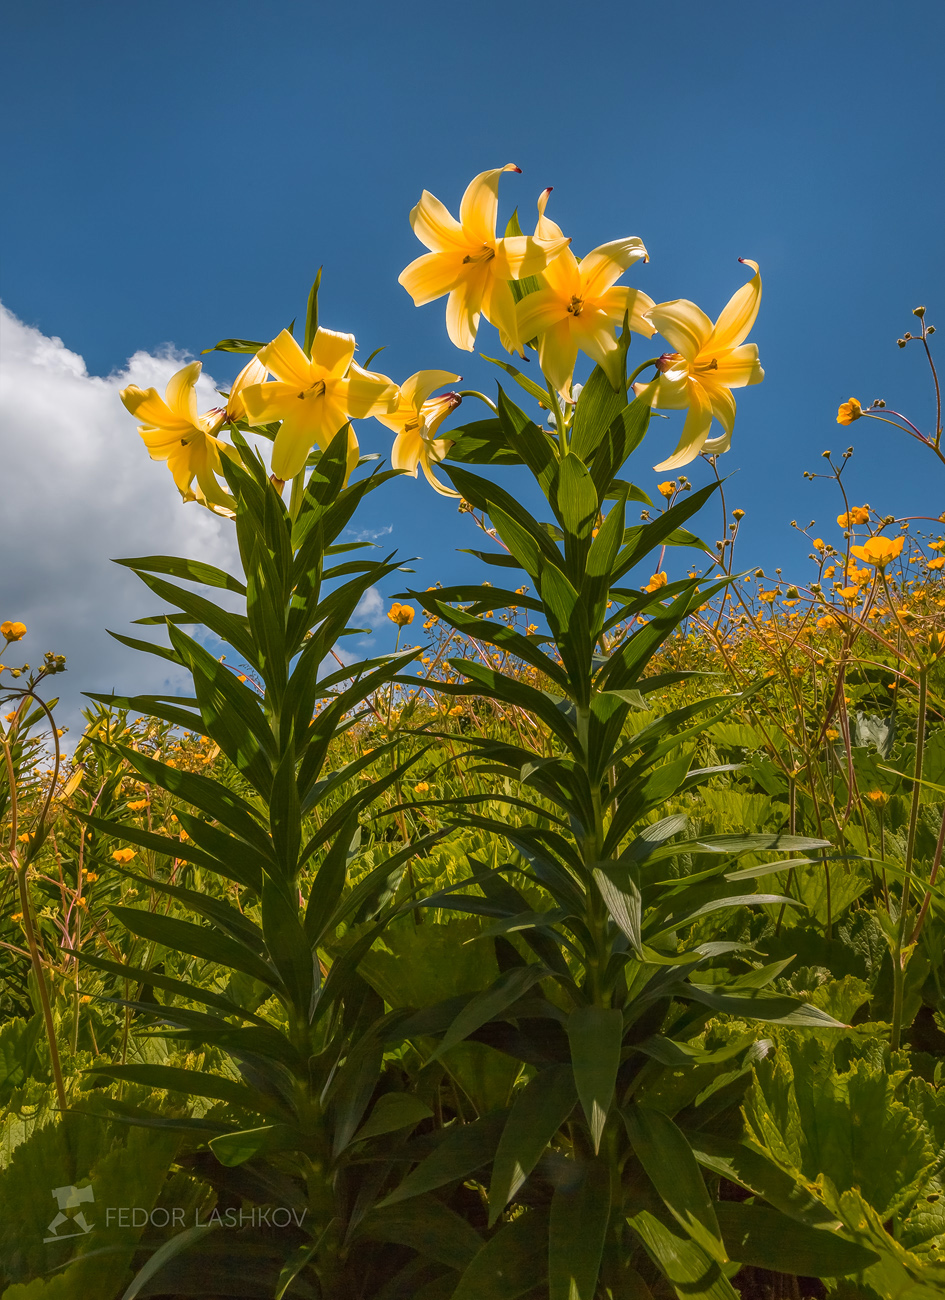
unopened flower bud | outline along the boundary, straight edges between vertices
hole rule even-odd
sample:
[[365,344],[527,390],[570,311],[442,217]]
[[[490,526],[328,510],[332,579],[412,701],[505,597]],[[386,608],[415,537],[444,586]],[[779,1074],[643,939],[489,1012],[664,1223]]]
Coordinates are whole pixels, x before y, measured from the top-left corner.
[[906,345],[906,340],[900,337],[897,341],[897,346],[900,348],[904,348]]
[[744,510],[739,509],[735,509],[732,513],[733,517],[736,521],[740,521],[745,515]]
[[925,306],[920,306],[912,310],[914,311],[912,314],[920,319],[924,317],[926,309]]
[[903,337],[905,341],[911,340],[913,336],[912,336],[910,332],[906,332]]

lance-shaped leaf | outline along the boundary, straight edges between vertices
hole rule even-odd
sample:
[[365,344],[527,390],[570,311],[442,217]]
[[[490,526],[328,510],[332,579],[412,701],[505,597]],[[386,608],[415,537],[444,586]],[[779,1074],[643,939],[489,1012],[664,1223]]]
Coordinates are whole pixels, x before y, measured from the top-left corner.
[[611,1209],[611,1172],[605,1160],[595,1160],[575,1167],[572,1178],[563,1177],[556,1187],[551,1206],[549,1232],[549,1300],[594,1300]]
[[538,1073],[517,1095],[496,1151],[489,1191],[489,1227],[493,1224],[529,1176],[555,1135],[571,1113],[577,1098],[571,1066],[555,1065]]
[[595,1152],[599,1150],[602,1133],[613,1100],[621,1052],[623,1032],[623,1014],[618,1008],[604,1008],[592,1005],[577,1008],[570,1014],[566,1026],[571,1049],[572,1065],[576,1087],[591,1133]]
[[135,908],[111,906],[111,913],[134,934],[169,948],[240,971],[275,988],[279,988],[279,981],[272,967],[244,945],[215,930],[172,917]]
[[668,1116],[662,1112],[640,1105],[631,1105],[623,1111],[624,1122],[634,1152],[667,1208],[686,1233],[720,1264],[728,1262],[714,1208],[707,1192],[698,1164],[684,1135]]
[[379,1204],[392,1204],[436,1189],[452,1182],[467,1178],[492,1160],[506,1120],[505,1112],[497,1112],[483,1117],[469,1124],[456,1124],[447,1129],[437,1147],[411,1171],[397,1188]]
[[672,1286],[680,1300],[740,1300],[739,1296],[723,1271],[721,1264],[690,1237],[676,1233],[649,1211],[642,1210],[628,1220],[631,1227],[640,1238],[648,1254]]
[[642,901],[637,874],[630,865],[622,868],[610,868],[598,867],[594,869],[594,879],[614,922],[630,941],[635,953],[642,961],[643,949],[641,932],[642,918]]
[[464,1008],[452,1023],[435,1051],[429,1059],[428,1064],[440,1058],[447,1051],[494,1018],[499,1016],[522,997],[537,983],[550,974],[543,965],[534,964],[513,967],[503,972],[487,989],[468,1000]]
[[838,1277],[861,1272],[877,1262],[881,1256],[863,1245],[849,1241],[833,1232],[809,1226],[787,1217],[774,1208],[722,1200],[718,1206],[719,1222],[729,1255],[743,1264],[782,1273],[811,1277]]
[[548,1255],[548,1211],[532,1209],[502,1227],[480,1250],[465,1270],[452,1296],[452,1300],[517,1300],[523,1296],[533,1294],[546,1276]]
[[145,571],[190,580],[201,584],[232,591],[244,596],[246,592],[245,584],[231,575],[209,564],[184,558],[164,556],[148,556],[135,558],[113,560],[112,562],[129,568],[137,572]]

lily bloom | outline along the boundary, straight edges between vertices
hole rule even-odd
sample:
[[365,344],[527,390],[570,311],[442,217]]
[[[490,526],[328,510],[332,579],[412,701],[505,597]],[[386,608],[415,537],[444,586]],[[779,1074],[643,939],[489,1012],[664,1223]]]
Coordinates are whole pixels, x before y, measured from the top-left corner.
[[247,419],[242,393],[245,388],[265,381],[268,373],[266,367],[256,354],[240,372],[234,380],[227,398],[226,417],[227,422],[236,422]]
[[165,460],[184,501],[196,500],[217,513],[231,513],[233,501],[215,477],[222,472],[221,455],[233,455],[232,448],[214,436],[224,423],[226,412],[220,407],[198,415],[195,387],[203,365],[197,360],[176,373],[167,384],[163,400],[153,387],[146,390],[132,384],[121,391],[120,398],[127,410],[143,421],[138,430],[153,460]]
[[[655,305],[649,295],[628,287],[614,287],[620,275],[638,260],[649,261],[647,252],[640,238],[628,237],[599,246],[579,261],[568,247],[546,267],[540,278],[541,287],[521,300],[517,306],[519,337],[527,341],[537,337],[541,370],[559,392],[570,399],[572,374],[579,349],[602,367],[615,390],[622,382],[617,332],[627,315],[631,328],[649,339],[656,330],[645,316]],[[535,236],[548,242],[563,236],[559,226],[544,215],[550,190],[545,190],[538,202],[539,217]]]
[[[325,451],[335,435],[353,418],[364,418],[388,412],[396,406],[398,389],[388,377],[364,370],[353,361],[355,342],[354,335],[318,328],[308,357],[287,329],[258,353],[256,360],[275,376],[275,381],[248,385],[240,393],[248,421],[255,425],[283,421],[274,443],[270,470],[276,478],[287,481],[303,470],[312,447],[316,444]],[[358,443],[352,429],[348,433],[348,472],[358,463]]]
[[460,376],[439,370],[429,370],[415,373],[401,386],[398,404],[395,411],[375,417],[397,434],[391,452],[391,467],[408,472],[416,479],[419,465],[432,487],[441,495],[459,497],[458,493],[440,483],[433,474],[433,466],[442,462],[450,444],[448,440],[435,438],[436,430],[445,418],[460,405],[461,399],[458,394],[452,392],[433,398],[429,396],[433,390],[446,384],[460,381]]
[[[650,322],[677,350],[660,358],[660,376],[649,384],[635,383],[634,390],[653,406],[663,409],[689,409],[679,443],[673,455],[654,467],[657,471],[673,470],[686,465],[703,452],[720,453],[729,449],[736,411],[731,389],[760,383],[764,377],[756,345],[743,343],[757,316],[762,289],[757,263],[746,259],[738,259],[756,272],[753,278],[733,295],[714,325],[702,310],[689,300],[676,300],[654,306],[647,315]],[[708,436],[713,416],[722,424],[724,434],[711,440]]]
[[499,178],[504,171],[521,172],[517,166],[511,164],[479,174],[468,186],[461,201],[459,222],[435,196],[424,190],[409,219],[417,238],[431,251],[410,262],[398,279],[418,307],[448,294],[446,320],[449,337],[457,348],[473,351],[481,314],[499,329],[503,347],[510,352],[523,350],[518,340],[515,300],[508,282],[540,273],[571,242],[560,233],[550,239],[527,236],[496,237]]

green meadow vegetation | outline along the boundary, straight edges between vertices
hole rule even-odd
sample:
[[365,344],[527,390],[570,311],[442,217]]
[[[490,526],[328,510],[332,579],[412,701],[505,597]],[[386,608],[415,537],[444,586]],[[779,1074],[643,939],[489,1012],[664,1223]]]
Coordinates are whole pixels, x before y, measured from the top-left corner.
[[[4,622],[0,805],[0,1291],[5,1300],[213,1299],[294,1300],[932,1300],[945,1292],[945,544],[942,519],[896,518],[852,501],[853,449],[825,458],[815,491],[828,516],[803,575],[739,570],[740,510],[727,501],[722,460],[736,410],[731,391],[764,376],[748,336],[762,293],[757,268],[714,325],[690,302],[657,304],[613,281],[646,252],[639,240],[618,240],[577,260],[540,202],[536,234],[494,234],[499,170],[472,182],[457,222],[426,192],[412,219],[430,249],[401,279],[419,302],[449,293],[448,328],[457,347],[472,347],[480,313],[497,326],[507,353],[496,394],[433,393],[458,377],[428,370],[399,385],[353,361],[354,339],[319,327],[317,280],[300,335],[217,345],[251,358],[219,410],[197,414],[195,362],[157,393],[125,390],[151,456],[166,460],[184,497],[231,520],[241,564],[228,574],[193,556],[121,559],[142,581],[142,628],[118,640],[187,674],[188,694],[91,697],[83,735],[62,755],[53,695],[63,657],[21,666],[28,629]],[[422,471],[465,515],[480,580],[415,590],[405,561],[343,538],[394,475]],[[365,593],[395,590],[396,650],[353,660]],[[650,470],[656,414],[683,406],[689,413],[654,500],[634,481]],[[940,409],[928,435],[885,406],[848,401],[837,421],[886,420],[942,461]],[[375,415],[397,434],[389,466],[361,457],[350,419]],[[674,348],[628,371],[630,335],[659,331]],[[931,349],[923,308],[901,345]],[[583,388],[571,382],[578,349],[595,363]],[[698,488],[680,470],[702,458],[709,480]]]

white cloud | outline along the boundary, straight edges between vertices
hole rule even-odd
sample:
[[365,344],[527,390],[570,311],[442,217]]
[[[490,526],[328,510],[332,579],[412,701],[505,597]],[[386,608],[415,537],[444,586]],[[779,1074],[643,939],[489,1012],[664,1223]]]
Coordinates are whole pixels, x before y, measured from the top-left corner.
[[366,620],[375,619],[382,616],[384,609],[384,600],[379,590],[372,585],[365,592],[355,610],[355,614],[358,618]]
[[[29,630],[26,640],[6,652],[6,662],[40,664],[47,649],[68,656],[68,672],[47,684],[46,695],[61,694],[60,718],[71,727],[73,744],[81,725],[82,691],[173,692],[185,688],[188,679],[161,660],[132,651],[107,636],[106,628],[147,639],[155,629],[127,627],[132,619],[161,612],[161,603],[127,570],[110,563],[110,558],[162,554],[187,556],[232,569],[237,557],[232,525],[193,503],[183,504],[165,465],[151,461],[117,393],[130,382],[162,389],[183,358],[173,355],[134,354],[123,372],[104,378],[89,375],[83,359],[61,343],[26,325],[0,305],[0,447],[3,559],[0,569],[0,619],[22,620]],[[218,403],[212,380],[203,374],[197,387],[203,410]]]

